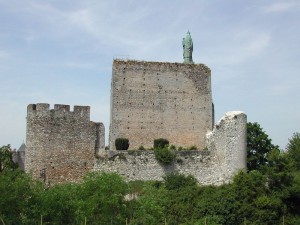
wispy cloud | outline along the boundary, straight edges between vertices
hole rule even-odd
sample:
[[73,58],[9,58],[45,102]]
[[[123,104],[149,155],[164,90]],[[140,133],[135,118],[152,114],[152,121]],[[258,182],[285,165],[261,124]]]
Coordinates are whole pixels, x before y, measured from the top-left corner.
[[226,41],[222,43],[222,46],[217,46],[217,52],[212,52],[213,55],[209,56],[209,63],[221,65],[235,65],[246,62],[248,60],[259,57],[260,54],[264,53],[270,44],[271,40],[270,34],[264,31],[259,30],[243,29],[237,29],[233,31],[225,37]]
[[299,7],[299,2],[295,2],[293,1],[291,2],[280,2],[271,4],[263,7],[263,11],[269,13],[274,13],[285,12],[295,8],[295,7]]

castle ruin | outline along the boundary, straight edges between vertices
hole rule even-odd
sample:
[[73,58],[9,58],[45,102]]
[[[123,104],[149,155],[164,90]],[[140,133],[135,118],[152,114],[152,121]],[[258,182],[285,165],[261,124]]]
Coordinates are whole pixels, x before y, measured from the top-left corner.
[[[102,123],[91,122],[89,116],[90,110],[89,106],[75,106],[72,112],[69,105],[56,105],[51,110],[49,104],[29,104],[27,110],[27,126],[25,164],[25,171],[32,173],[33,177],[41,179],[48,184],[81,180],[84,174],[89,171],[110,172],[117,172],[130,180],[161,180],[165,174],[176,171],[181,173],[194,175],[201,184],[219,184],[228,183],[237,171],[246,168],[246,115],[242,112],[228,112],[215,126],[211,89],[211,70],[203,64],[194,64],[192,59],[193,43],[189,32],[183,42],[183,51],[184,63],[151,62],[130,60],[113,60],[111,94],[111,112],[109,138],[110,150],[104,150],[104,141],[105,131]],[[196,146],[198,150],[192,151],[177,151],[176,160],[169,165],[161,165],[155,158],[153,151],[148,151],[135,150],[141,145],[147,148],[153,147],[153,141],[158,138],[167,138],[172,145],[185,147]],[[130,148],[135,151],[115,151],[115,138],[129,138]]]

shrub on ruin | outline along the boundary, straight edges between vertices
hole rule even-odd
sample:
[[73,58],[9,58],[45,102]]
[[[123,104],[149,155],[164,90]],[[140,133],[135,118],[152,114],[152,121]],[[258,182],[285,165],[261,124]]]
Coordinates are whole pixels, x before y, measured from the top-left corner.
[[138,150],[146,150],[142,144],[141,146],[139,146]]
[[156,148],[154,149],[155,157],[159,162],[165,165],[172,163],[176,157],[176,155],[175,151],[172,150],[167,147],[163,147],[165,148]]
[[174,145],[170,145],[169,149],[172,150],[176,150],[176,146]]
[[197,150],[197,146],[195,145],[193,145],[189,147],[188,150]]
[[154,142],[154,149],[159,148],[165,148],[168,144],[169,146],[169,142],[168,140],[163,138],[158,138],[160,139],[155,139]]
[[116,150],[128,150],[129,146],[129,140],[126,138],[118,138],[115,140],[115,144]]

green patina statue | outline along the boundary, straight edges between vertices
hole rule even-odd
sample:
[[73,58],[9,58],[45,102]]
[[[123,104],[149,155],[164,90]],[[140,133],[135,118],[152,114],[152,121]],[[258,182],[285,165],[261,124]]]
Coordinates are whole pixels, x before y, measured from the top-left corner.
[[193,49],[193,44],[191,36],[189,31],[188,31],[186,36],[185,39],[184,37],[182,42],[183,46],[183,54],[184,62],[182,63],[193,63],[192,55]]

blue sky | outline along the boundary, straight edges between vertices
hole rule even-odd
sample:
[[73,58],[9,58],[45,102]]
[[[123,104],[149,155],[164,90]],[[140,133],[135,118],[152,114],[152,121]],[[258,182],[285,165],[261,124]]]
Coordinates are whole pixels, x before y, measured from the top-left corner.
[[26,106],[32,103],[50,103],[52,108],[54,104],[85,105],[91,106],[91,120],[105,123],[107,135],[109,128],[110,81],[113,58],[128,54],[130,59],[153,61],[183,62],[181,41],[189,28],[194,44],[193,60],[197,63],[205,64],[212,69],[213,100],[215,105],[215,117],[218,121],[227,111],[241,110],[246,113],[250,122],[258,122],[270,136],[274,143],[284,149],[292,133],[300,131],[300,61],[300,0],[254,0],[250,1],[238,0],[185,0],[150,0],[47,0],[0,0],[0,105],[0,146],[10,144],[17,149],[26,138]]

